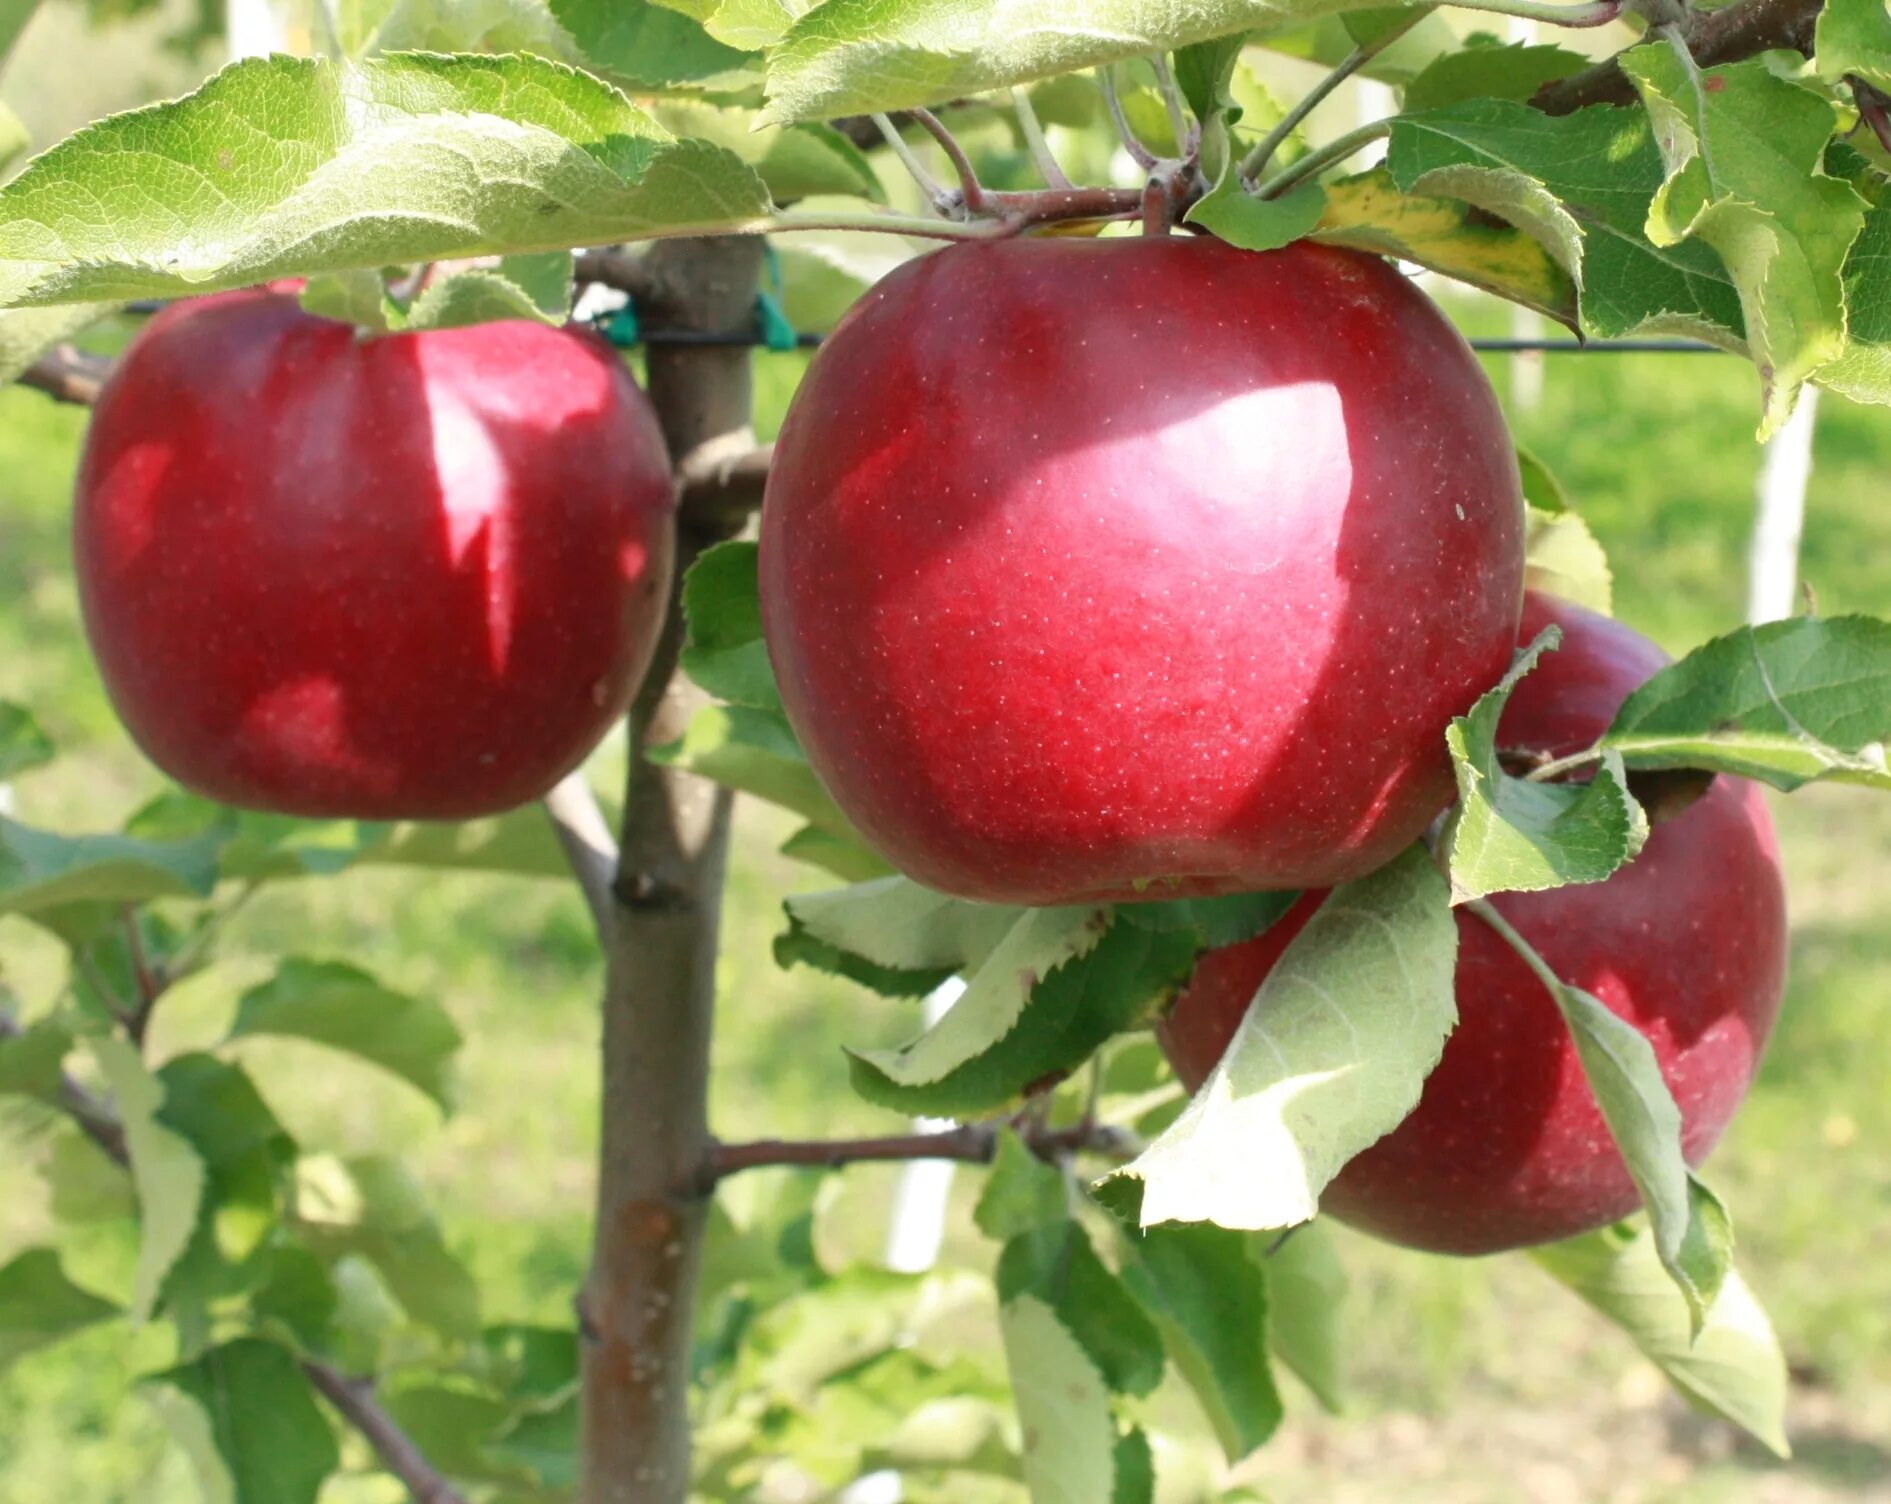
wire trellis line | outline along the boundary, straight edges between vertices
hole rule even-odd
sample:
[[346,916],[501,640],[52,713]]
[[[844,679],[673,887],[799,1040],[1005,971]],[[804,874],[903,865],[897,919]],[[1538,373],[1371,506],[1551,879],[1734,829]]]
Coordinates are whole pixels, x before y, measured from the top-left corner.
[[[1721,354],[1726,352],[1703,342],[1679,338],[1619,339],[1535,338],[1476,336],[1467,340],[1473,349],[1486,353],[1601,354]],[[619,341],[622,345],[721,347],[754,346],[780,350],[785,346],[779,329],[771,340],[760,330],[711,331],[639,329],[634,339]],[[795,349],[815,349],[824,342],[824,333],[797,330],[794,335]],[[165,300],[138,300],[127,305],[127,312],[137,315],[154,314],[165,306]]]

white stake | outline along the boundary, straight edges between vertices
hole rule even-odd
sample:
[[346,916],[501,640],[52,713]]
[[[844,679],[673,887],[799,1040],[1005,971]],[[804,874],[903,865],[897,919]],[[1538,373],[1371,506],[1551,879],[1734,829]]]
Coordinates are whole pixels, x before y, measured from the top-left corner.
[[1809,385],[1801,391],[1793,415],[1765,445],[1756,485],[1757,508],[1749,555],[1748,621],[1755,624],[1790,617],[1796,612],[1797,568],[1807,491],[1812,467],[1814,434],[1819,390]]

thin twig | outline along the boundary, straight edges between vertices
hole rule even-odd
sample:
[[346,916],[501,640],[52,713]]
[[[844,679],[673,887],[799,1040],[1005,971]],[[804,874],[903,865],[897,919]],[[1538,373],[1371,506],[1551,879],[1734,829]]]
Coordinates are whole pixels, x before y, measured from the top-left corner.
[[301,1367],[311,1383],[366,1438],[385,1469],[406,1487],[415,1504],[465,1504],[465,1498],[436,1469],[376,1399],[372,1382],[349,1378],[326,1362],[304,1359]]
[[[129,1164],[129,1155],[122,1128],[107,1104],[68,1074],[61,1071],[57,1090],[57,1104],[98,1147],[118,1164]],[[9,1014],[0,1011],[0,1040],[17,1039],[25,1033],[24,1028]]]
[[[925,1160],[989,1163],[997,1151],[1000,1123],[967,1124],[950,1130],[874,1138],[799,1141],[771,1140],[713,1146],[697,1186],[705,1193],[724,1177],[750,1169],[786,1166],[836,1168],[856,1163]],[[1028,1128],[1023,1135],[1025,1145],[1042,1158],[1055,1159],[1074,1153],[1095,1153],[1119,1159],[1132,1157],[1140,1148],[1133,1135],[1122,1129],[1090,1122],[1063,1129]]]
[[1393,123],[1391,119],[1384,119],[1358,128],[1313,151],[1291,164],[1257,186],[1255,192],[1261,199],[1274,198],[1350,156],[1375,141],[1389,135]]
[[42,391],[57,401],[80,405],[92,405],[96,400],[113,364],[109,358],[84,352],[69,344],[60,344],[45,352],[17,378],[19,383]]
[[221,929],[245,907],[264,886],[264,879],[253,878],[246,881],[233,898],[221,908],[212,913],[198,929],[158,968],[157,975],[164,987],[189,974]]
[[1462,906],[1479,918],[1504,940],[1553,995],[1562,995],[1566,985],[1525,937],[1499,913],[1487,899],[1474,899]]
[[1027,92],[1022,86],[1013,86],[1010,92],[1016,117],[1030,153],[1039,172],[1049,186],[1056,189],[1070,189],[1073,185],[1056,159]]
[[1150,56],[1149,60],[1156,76],[1178,155],[1186,155],[1189,150],[1189,124],[1173,74],[1165,57],[1160,52]]
[[620,250],[610,249],[593,249],[579,252],[574,261],[574,275],[578,282],[599,284],[624,292],[635,301],[660,301],[661,290],[659,281],[645,265],[642,259]]
[[[404,1485],[418,1504],[465,1504],[464,1496],[452,1487],[374,1397],[371,1383],[349,1379],[325,1362],[304,1358],[300,1364],[306,1376],[366,1438],[384,1467]],[[62,1071],[59,1089],[59,1106],[121,1167],[129,1168],[131,1161],[123,1129],[109,1105]],[[23,1031],[15,1019],[0,1013],[0,1039],[18,1037]]]
[[1125,150],[1137,165],[1147,171],[1155,167],[1157,159],[1139,139],[1129,125],[1119,94],[1113,66],[1106,65],[1097,71],[1108,109]]
[[1430,9],[1422,8],[1371,42],[1357,47],[1298,101],[1249,153],[1240,166],[1243,178],[1252,183],[1266,167],[1280,147],[1315,108],[1366,64],[1431,14]]
[[1565,774],[1588,766],[1601,760],[1603,755],[1601,748],[1593,746],[1576,753],[1544,762],[1524,775],[1524,782],[1544,782],[1558,778]]
[[677,460],[675,471],[680,509],[686,509],[695,520],[726,528],[736,528],[760,507],[773,455],[773,444],[754,446],[704,445]]
[[135,1005],[126,1020],[127,1030],[134,1044],[143,1045],[152,1015],[166,983],[149,962],[137,914],[130,905],[121,909],[121,923],[125,933],[133,980],[137,993]]
[[[1739,0],[1718,9],[1689,11],[1682,35],[1697,65],[1711,68],[1772,50],[1791,50],[1809,56],[1813,46],[1815,23],[1825,0]],[[1619,64],[1619,54],[1582,71],[1543,85],[1532,98],[1533,107],[1552,115],[1564,115],[1593,104],[1633,105],[1639,96]]]
[[932,208],[941,215],[949,215],[954,202],[952,194],[937,179],[904,139],[892,118],[884,113],[875,113],[870,116],[884,140],[916,183]]
[[618,860],[618,847],[596,797],[581,768],[567,775],[544,796],[543,803],[600,936],[607,937],[613,922],[614,901],[611,888]]
[[949,160],[960,183],[959,201],[969,214],[978,215],[986,212],[986,195],[969,158],[952,132],[929,110],[917,108],[910,112],[911,118],[935,140]]

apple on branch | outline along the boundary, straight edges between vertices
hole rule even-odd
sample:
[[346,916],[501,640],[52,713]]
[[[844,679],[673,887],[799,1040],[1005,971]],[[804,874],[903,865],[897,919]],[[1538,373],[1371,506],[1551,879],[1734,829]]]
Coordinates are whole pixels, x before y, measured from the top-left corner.
[[1513,447],[1491,389],[1469,348],[1433,304],[1382,259],[1304,243],[1256,254],[1201,236],[1106,240],[1055,238],[961,245],[904,265],[858,302],[811,365],[779,438],[763,509],[759,579],[764,628],[785,707],[814,767],[846,814],[889,860],[917,881],[964,898],[1054,905],[1330,885],[1375,869],[1416,838],[1451,796],[1444,731],[1508,666],[1522,593],[1523,516]]
[[[1459,1019],[1414,1111],[1392,1132],[1349,1162],[1323,1193],[1321,1209],[1396,1243],[1440,1252],[1475,1255],[1567,1238],[1631,1214],[1640,1198],[1588,1086],[1570,1032],[1549,992],[1511,946],[1477,915],[1460,910],[1456,991]],[[1706,1158],[1747,1094],[1781,1003],[1788,947],[1784,893],[1773,828],[1758,785],[1723,774],[1696,803],[1655,825],[1640,856],[1603,882],[1497,896],[1490,901],[1564,982],[1587,992],[1646,1035],[1682,1116],[1682,1154],[1692,1166]],[[1653,643],[1615,621],[1533,591],[1526,599],[1520,638],[1527,642],[1552,621],[1563,627],[1563,642],[1516,685],[1499,724],[1499,746],[1526,755],[1560,758],[1593,745],[1628,694],[1669,661]],[[1209,953],[1157,1032],[1183,1084],[1196,1089],[1218,1062],[1266,975],[1326,896],[1313,891],[1260,937]]]
[[86,629],[112,702],[143,751],[187,788],[230,804],[304,816],[455,819],[496,812],[537,797],[578,764],[622,713],[654,650],[673,564],[673,493],[664,442],[650,406],[611,347],[587,333],[516,321],[361,339],[353,326],[309,315],[288,292],[254,290],[178,303],[157,316],[133,343],[102,392],[85,446],[74,509],[77,574]]

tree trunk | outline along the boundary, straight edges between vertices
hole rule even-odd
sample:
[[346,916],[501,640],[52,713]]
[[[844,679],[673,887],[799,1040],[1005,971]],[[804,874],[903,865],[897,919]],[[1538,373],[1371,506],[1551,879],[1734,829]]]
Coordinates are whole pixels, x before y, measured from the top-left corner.
[[[729,526],[722,518],[678,517],[677,576],[657,658],[630,714],[630,770],[607,956],[603,1025],[602,1138],[593,1262],[579,1306],[584,1358],[581,1498],[585,1504],[682,1504],[688,1492],[690,1453],[688,1394],[693,1314],[707,1200],[693,1186],[709,1149],[706,1098],[719,922],[730,821],[731,795],[710,781],[648,763],[643,750],[679,736],[702,696],[674,671],[683,631],[678,591],[688,565]],[[664,346],[649,351],[649,385],[675,464],[752,445],[750,352],[744,347]],[[661,242],[647,254],[656,291],[638,304],[641,317],[654,326],[718,331],[750,328],[763,246],[753,238]]]

